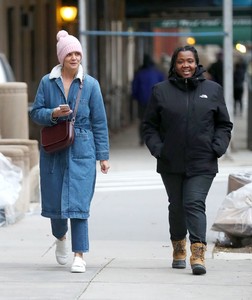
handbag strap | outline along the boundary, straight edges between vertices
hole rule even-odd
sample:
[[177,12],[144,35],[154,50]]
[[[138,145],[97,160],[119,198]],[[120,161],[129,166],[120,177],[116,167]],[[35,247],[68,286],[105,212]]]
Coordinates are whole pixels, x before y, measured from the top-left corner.
[[72,119],[70,120],[74,123],[75,122],[75,118],[77,113],[78,107],[80,101],[81,91],[83,87],[84,83],[84,75],[81,82],[81,83],[79,87],[78,93],[77,95],[76,102],[74,110]]

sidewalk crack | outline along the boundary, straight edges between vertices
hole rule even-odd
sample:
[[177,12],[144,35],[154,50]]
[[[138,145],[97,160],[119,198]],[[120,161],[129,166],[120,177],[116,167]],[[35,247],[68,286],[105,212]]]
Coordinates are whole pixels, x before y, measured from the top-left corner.
[[100,273],[107,267],[116,259],[114,258],[110,259],[100,270],[98,270],[88,283],[84,290],[81,293],[76,299],[80,299],[81,296],[84,295],[84,294],[87,290],[91,284]]

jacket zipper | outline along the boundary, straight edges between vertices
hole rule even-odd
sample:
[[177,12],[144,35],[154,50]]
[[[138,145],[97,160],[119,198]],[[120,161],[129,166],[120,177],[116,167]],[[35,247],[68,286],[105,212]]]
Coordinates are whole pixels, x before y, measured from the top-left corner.
[[186,166],[187,159],[186,158],[187,141],[187,139],[188,126],[189,112],[189,101],[188,86],[188,81],[186,77],[185,81],[186,91],[186,106],[187,110],[186,114],[187,112],[186,123],[186,134],[185,145],[184,156],[185,168],[185,172],[187,171]]

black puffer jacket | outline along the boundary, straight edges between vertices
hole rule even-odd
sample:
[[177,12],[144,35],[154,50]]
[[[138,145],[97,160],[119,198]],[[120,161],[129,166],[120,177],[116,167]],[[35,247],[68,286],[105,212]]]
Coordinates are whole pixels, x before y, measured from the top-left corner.
[[153,87],[151,99],[143,122],[145,142],[152,155],[157,158],[157,172],[162,173],[184,173],[190,176],[200,174],[213,174],[218,172],[217,158],[222,156],[226,152],[231,136],[231,132],[233,125],[230,120],[226,105],[224,100],[222,87],[215,82],[205,79],[202,74],[204,70],[200,65],[196,71],[194,77],[186,79],[174,76],[163,82],[157,84]]

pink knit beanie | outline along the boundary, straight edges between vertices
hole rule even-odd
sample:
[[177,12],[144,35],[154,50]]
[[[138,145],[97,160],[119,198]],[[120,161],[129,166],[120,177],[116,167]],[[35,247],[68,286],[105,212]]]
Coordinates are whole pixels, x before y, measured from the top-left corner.
[[61,65],[63,65],[64,60],[67,55],[72,52],[78,52],[81,54],[81,58],[83,55],[82,46],[77,38],[71,35],[69,35],[67,31],[63,30],[62,30],[57,33],[57,53],[58,59]]

